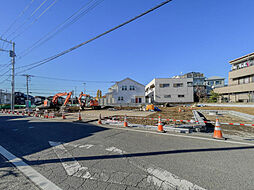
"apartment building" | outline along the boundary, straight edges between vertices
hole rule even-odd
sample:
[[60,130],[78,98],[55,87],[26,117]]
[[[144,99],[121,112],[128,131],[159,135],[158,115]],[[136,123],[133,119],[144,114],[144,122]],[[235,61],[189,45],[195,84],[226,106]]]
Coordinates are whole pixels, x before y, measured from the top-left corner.
[[194,101],[193,92],[193,78],[180,78],[174,77],[176,78],[156,78],[146,85],[145,89],[146,103],[190,103]]
[[104,96],[106,97],[99,100],[101,105],[134,105],[132,106],[139,105],[145,103],[145,86],[129,78],[127,78],[125,79],[120,81],[115,83],[115,84],[108,89],[108,93]]
[[252,54],[249,54],[233,60],[228,62],[231,64],[231,70],[229,71],[228,78],[228,86],[223,87],[214,89],[215,92],[220,94],[220,101],[223,102],[254,102],[254,53],[250,53]]

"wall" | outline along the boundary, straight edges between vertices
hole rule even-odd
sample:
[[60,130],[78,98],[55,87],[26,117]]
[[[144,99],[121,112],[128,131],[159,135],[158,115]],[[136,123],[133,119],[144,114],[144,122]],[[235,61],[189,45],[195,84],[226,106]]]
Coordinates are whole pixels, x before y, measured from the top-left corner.
[[[163,78],[159,79],[155,79],[153,83],[150,82],[149,85],[154,84],[155,85],[154,92],[154,101],[158,103],[181,103],[192,102],[194,101],[193,96],[193,88],[192,86],[190,87],[187,86],[187,82],[193,82],[193,79],[191,78]],[[183,83],[183,87],[174,87],[173,84],[176,83]],[[160,87],[160,84],[169,84],[169,87],[163,87],[165,88]],[[179,98],[178,95],[184,95],[184,97],[183,98]],[[170,97],[165,97],[166,95],[170,95]],[[149,93],[149,91],[145,93],[148,95]]]

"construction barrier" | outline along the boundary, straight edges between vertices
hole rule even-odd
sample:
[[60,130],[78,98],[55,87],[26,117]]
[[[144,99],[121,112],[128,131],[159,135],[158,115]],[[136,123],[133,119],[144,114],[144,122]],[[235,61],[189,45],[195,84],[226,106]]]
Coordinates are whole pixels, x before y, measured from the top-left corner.
[[216,118],[216,122],[214,130],[213,138],[218,139],[224,139],[222,135],[220,123],[218,118]]
[[158,130],[159,132],[163,132],[164,130],[163,131],[163,126],[161,120],[161,116],[159,114],[158,119]]
[[[199,121],[191,120],[185,120],[169,119],[161,119],[161,121],[176,122],[191,123],[199,123]],[[222,122],[219,124],[224,125],[229,125],[244,126],[254,126],[254,124],[250,124],[238,123],[230,123]],[[130,117],[128,116],[129,119],[134,119],[149,120],[158,120],[158,118],[154,118],[138,117]],[[124,116],[111,116],[108,118],[120,119],[124,119]],[[215,123],[217,122],[211,121],[204,121],[204,123],[216,124]]]
[[66,119],[66,117],[64,111],[62,113],[62,119]]
[[127,118],[126,114],[124,117],[124,127],[128,127]]
[[98,124],[102,125],[100,124],[102,124],[101,118],[101,114],[99,114]]
[[82,121],[80,110],[79,109],[78,117],[78,121]]

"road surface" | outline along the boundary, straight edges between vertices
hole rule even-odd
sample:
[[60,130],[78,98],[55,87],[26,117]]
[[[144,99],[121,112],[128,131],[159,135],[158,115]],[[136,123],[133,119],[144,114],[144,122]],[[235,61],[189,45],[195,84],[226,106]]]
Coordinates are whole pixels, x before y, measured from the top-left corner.
[[0,114],[0,189],[78,189],[184,189],[254,189],[253,171],[254,145],[251,141],[240,141],[227,140],[226,142],[198,136],[175,134],[164,134],[155,132],[112,127],[106,126],[102,127],[91,123],[78,123],[64,122],[28,117],[13,116]]

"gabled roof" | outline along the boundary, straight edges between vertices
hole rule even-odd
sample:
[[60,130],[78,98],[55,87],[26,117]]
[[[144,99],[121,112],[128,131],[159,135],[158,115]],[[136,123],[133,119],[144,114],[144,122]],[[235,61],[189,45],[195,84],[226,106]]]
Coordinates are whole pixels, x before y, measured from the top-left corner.
[[136,81],[132,79],[127,77],[127,78],[124,79],[115,83],[115,84],[110,87],[111,88],[122,82],[127,80],[131,80],[133,82],[137,84],[145,87],[143,84],[139,83]]
[[225,78],[217,76],[213,76],[206,79],[207,80],[221,80],[225,79]]

